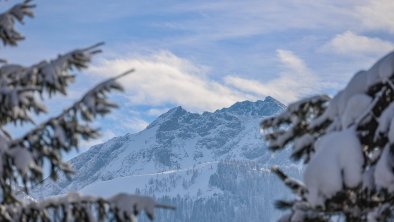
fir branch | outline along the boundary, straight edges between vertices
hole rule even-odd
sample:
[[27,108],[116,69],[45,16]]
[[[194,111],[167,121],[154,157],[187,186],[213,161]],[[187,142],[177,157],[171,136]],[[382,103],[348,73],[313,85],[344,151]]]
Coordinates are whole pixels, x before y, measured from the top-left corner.
[[17,4],[7,11],[1,14],[0,15],[0,38],[4,45],[16,46],[19,41],[24,40],[24,36],[22,36],[19,32],[15,30],[15,25],[16,21],[23,24],[24,17],[28,16],[32,18],[34,15],[32,10],[36,6],[33,4],[31,4],[32,0],[25,0],[23,3]]
[[[105,115],[112,109],[116,107],[116,105],[108,101],[107,93],[113,90],[123,90],[116,80],[134,71],[130,70],[120,75],[107,80],[97,85],[86,93],[83,97],[68,108],[63,111],[60,115],[53,117],[42,123],[21,137],[9,142],[9,147],[5,152],[5,160],[7,164],[3,166],[3,174],[11,177],[16,183],[20,177],[25,183],[34,184],[38,183],[42,181],[42,169],[44,161],[48,160],[51,165],[50,174],[52,179],[57,179],[59,171],[69,175],[72,171],[71,167],[61,159],[62,153],[78,148],[80,138],[86,140],[98,137],[98,130],[90,127],[88,123],[99,115]],[[21,167],[17,163],[21,153],[25,154],[27,162]],[[0,182],[9,185],[9,182],[4,180]]]
[[83,49],[77,49],[63,55],[59,55],[56,59],[49,61],[43,61],[30,67],[24,67],[19,65],[7,64],[0,67],[0,103],[4,105],[0,109],[0,117],[1,115],[0,125],[5,125],[9,123],[18,123],[33,122],[31,112],[38,114],[46,112],[46,108],[42,101],[38,99],[37,95],[45,93],[50,96],[54,94],[59,93],[66,95],[69,84],[74,80],[74,76],[69,72],[75,69],[82,69],[86,68],[93,55],[101,52],[100,46],[105,43],[98,43],[94,45]]
[[35,202],[25,203],[19,203],[0,205],[0,217],[1,221],[9,222],[18,221],[52,221],[51,218],[56,221],[103,221],[130,222],[134,221],[134,218],[144,211],[148,218],[152,220],[155,218],[155,208],[169,209],[174,210],[173,206],[156,203],[156,201],[150,197],[121,193],[111,197],[107,198],[86,195],[82,195],[77,193],[70,193],[64,196],[49,198]]

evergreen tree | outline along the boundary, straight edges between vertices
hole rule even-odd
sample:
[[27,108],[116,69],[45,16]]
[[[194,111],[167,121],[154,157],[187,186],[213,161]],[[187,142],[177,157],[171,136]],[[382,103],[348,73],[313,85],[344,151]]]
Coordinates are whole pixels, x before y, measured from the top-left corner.
[[382,58],[367,71],[361,71],[355,74],[346,87],[335,95],[332,99],[324,95],[304,99],[288,106],[286,111],[277,116],[263,120],[261,126],[271,150],[278,151],[288,147],[292,147],[292,158],[296,160],[303,160],[305,167],[303,182],[291,178],[275,166],[273,170],[296,195],[295,200],[281,200],[277,202],[277,207],[283,209],[290,209],[290,213],[282,217],[280,221],[330,221],[334,219],[349,221],[388,221],[393,220],[394,206],[394,102],[394,52]]
[[[99,136],[97,129],[93,128],[90,124],[96,117],[105,115],[117,106],[108,100],[108,93],[114,90],[123,90],[116,80],[121,77],[129,74],[132,70],[98,84],[87,92],[77,101],[58,115],[50,118],[46,121],[35,125],[32,116],[47,112],[44,100],[54,94],[61,94],[66,95],[68,86],[76,78],[71,72],[85,69],[91,60],[92,56],[100,52],[101,43],[87,48],[77,49],[49,61],[43,61],[28,67],[15,64],[8,64],[5,60],[1,60],[0,75],[0,197],[0,221],[134,221],[139,212],[144,210],[149,218],[154,219],[154,207],[169,208],[159,204],[149,197],[125,194],[119,194],[110,198],[104,198],[80,195],[75,192],[62,197],[36,201],[30,201],[22,200],[18,194],[21,186],[27,194],[31,187],[43,181],[44,162],[50,164],[50,177],[55,180],[61,172],[71,176],[72,168],[62,160],[62,153],[68,152],[73,149],[77,149],[81,139],[87,140]],[[31,0],[26,0],[0,15],[0,38],[5,46],[15,46],[24,38],[15,28],[15,22],[23,23],[25,16],[32,17],[34,6]],[[14,138],[5,129],[6,124],[25,124],[33,122],[34,128],[19,138]]]

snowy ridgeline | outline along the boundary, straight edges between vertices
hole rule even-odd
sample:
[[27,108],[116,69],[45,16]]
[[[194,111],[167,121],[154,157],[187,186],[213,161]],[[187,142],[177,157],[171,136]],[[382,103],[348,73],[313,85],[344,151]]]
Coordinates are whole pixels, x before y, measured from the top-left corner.
[[274,163],[285,168],[293,175],[300,178],[300,169],[298,165],[291,165],[286,153],[279,155],[269,153],[261,137],[259,125],[263,117],[272,115],[283,110],[285,106],[268,96],[264,101],[237,103],[230,107],[211,113],[196,114],[190,113],[179,107],[173,109],[162,115],[144,130],[139,133],[115,138],[103,144],[95,146],[88,151],[70,161],[77,171],[71,182],[63,177],[56,183],[47,180],[41,187],[34,189],[33,193],[36,198],[58,195],[73,191],[91,195],[111,196],[119,192],[138,193],[155,197],[159,202],[176,206],[176,212],[161,210],[157,211],[157,221],[237,221],[246,217],[247,221],[267,221],[279,217],[279,212],[274,209],[274,200],[290,195],[281,183],[269,170]]

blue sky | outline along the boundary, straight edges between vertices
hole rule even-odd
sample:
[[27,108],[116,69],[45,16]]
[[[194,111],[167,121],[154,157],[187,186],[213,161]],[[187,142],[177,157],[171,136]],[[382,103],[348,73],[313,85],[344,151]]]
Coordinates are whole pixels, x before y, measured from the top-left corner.
[[[394,49],[394,3],[390,0],[349,0],[345,1],[325,0],[288,0],[268,1],[262,0],[224,1],[196,0],[192,1],[172,0],[141,1],[123,0],[110,1],[78,0],[50,1],[36,0],[36,17],[18,29],[28,38],[16,48],[1,48],[0,56],[13,63],[32,64],[42,59],[49,59],[75,48],[88,46],[105,40],[104,53],[96,57],[90,69],[79,74],[77,81],[72,87],[68,98],[58,97],[48,103],[52,113],[60,112],[62,108],[74,100],[91,86],[107,77],[113,76],[131,68],[136,68],[136,73],[121,80],[127,92],[113,96],[115,100],[121,103],[121,108],[105,119],[97,123],[103,130],[103,139],[84,144],[84,148],[115,136],[139,131],[160,114],[172,107],[180,105],[193,112],[211,111],[228,106],[237,101],[263,99],[268,94],[287,104],[306,96],[323,93],[332,95],[343,87],[357,70],[369,68],[377,59]],[[0,8],[4,10],[18,1],[0,1]]]

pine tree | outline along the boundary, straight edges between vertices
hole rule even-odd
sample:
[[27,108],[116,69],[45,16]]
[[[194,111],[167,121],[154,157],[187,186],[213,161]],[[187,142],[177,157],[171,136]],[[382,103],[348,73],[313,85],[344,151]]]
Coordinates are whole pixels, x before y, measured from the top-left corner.
[[[0,221],[134,221],[136,217],[143,209],[150,219],[154,219],[154,207],[168,208],[170,207],[158,204],[150,197],[125,194],[119,194],[110,198],[102,198],[71,193],[62,197],[53,198],[37,201],[26,201],[19,198],[18,191],[21,186],[27,194],[31,187],[43,182],[44,163],[49,163],[50,178],[56,180],[59,174],[72,175],[72,169],[68,163],[62,160],[62,154],[78,148],[81,139],[88,140],[99,136],[99,131],[91,126],[91,122],[98,116],[105,115],[118,106],[108,100],[108,93],[114,90],[122,90],[121,86],[116,82],[117,79],[132,72],[131,70],[101,83],[89,90],[77,101],[58,115],[38,124],[33,121],[33,115],[44,114],[47,110],[43,100],[57,94],[67,95],[68,86],[76,78],[72,72],[85,69],[95,54],[99,53],[101,44],[97,44],[90,47],[74,50],[49,61],[42,61],[27,67],[15,64],[8,64],[5,60],[1,60],[0,75],[0,188]],[[33,17],[33,11],[35,7],[31,0],[26,0],[22,3],[17,4],[4,13],[0,14],[0,38],[5,46],[15,46],[25,38],[15,28],[16,21],[22,23],[25,17]],[[27,123],[34,123],[34,128],[19,138],[14,138],[4,127],[9,124],[22,125]]]
[[324,95],[307,98],[289,105],[285,111],[277,116],[263,120],[261,126],[272,151],[278,151],[288,147],[292,148],[292,158],[296,160],[303,160],[305,167],[303,182],[289,177],[276,166],[273,170],[293,192],[297,197],[293,200],[281,200],[277,202],[277,207],[281,209],[290,209],[290,213],[282,217],[280,221],[330,221],[334,219],[341,219],[347,221],[391,221],[394,217],[394,100],[394,52],[382,58],[367,71],[361,71],[355,74],[346,87],[335,95],[332,99]]

